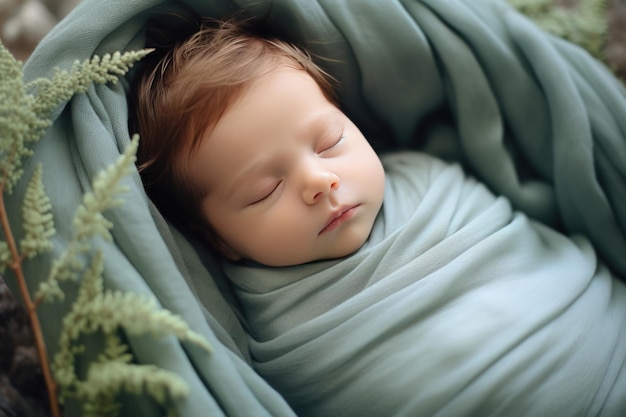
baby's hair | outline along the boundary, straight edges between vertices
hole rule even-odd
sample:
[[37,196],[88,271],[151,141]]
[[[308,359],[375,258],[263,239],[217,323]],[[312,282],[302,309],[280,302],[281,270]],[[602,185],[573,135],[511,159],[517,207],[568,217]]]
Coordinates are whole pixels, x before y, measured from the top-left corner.
[[263,31],[258,22],[236,19],[220,20],[202,19],[195,33],[170,47],[148,42],[146,46],[155,46],[155,50],[139,71],[131,92],[131,128],[140,134],[137,164],[147,193],[159,209],[168,219],[182,226],[194,226],[210,233],[200,211],[200,204],[207,191],[183,178],[177,164],[183,163],[197,148],[201,141],[253,81],[281,66],[288,66],[306,71],[316,82],[330,102],[336,103],[334,80],[314,63],[309,53],[296,45]]

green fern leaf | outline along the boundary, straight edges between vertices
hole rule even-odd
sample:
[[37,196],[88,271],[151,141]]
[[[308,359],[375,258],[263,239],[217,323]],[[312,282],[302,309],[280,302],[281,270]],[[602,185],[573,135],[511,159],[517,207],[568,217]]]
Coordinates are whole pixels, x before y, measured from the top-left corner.
[[84,93],[92,83],[104,84],[109,83],[116,84],[120,75],[124,75],[133,65],[137,61],[149,54],[153,50],[146,49],[138,51],[132,51],[123,53],[117,52],[112,55],[106,54],[101,58],[97,56],[83,62],[76,61],[68,72],[55,70],[51,79],[38,79],[26,85],[28,90],[39,97],[32,109],[41,117],[45,118],[62,103],[68,100],[75,94]]
[[25,145],[39,138],[41,132],[51,124],[47,118],[41,119],[33,110],[35,99],[31,95],[27,94],[22,75],[22,64],[14,58],[6,48],[0,42],[0,188],[10,194],[23,173],[22,164],[22,159],[32,155],[32,151]]
[[91,83],[116,83],[120,75],[124,74],[135,62],[151,52],[151,49],[122,53],[117,52],[112,55],[107,54],[103,58],[95,57],[82,63],[76,61],[68,73],[55,69],[52,80],[41,78],[25,84],[23,79],[22,64],[14,58],[8,50],[0,42],[0,188],[10,193],[23,174],[22,164],[25,158],[32,156],[32,151],[29,146],[40,139],[51,123],[49,119],[50,113],[77,93],[84,93]]
[[149,334],[156,337],[172,335],[182,340],[191,342],[211,352],[212,348],[204,338],[191,330],[182,319],[167,310],[159,309],[153,298],[133,293],[125,293],[118,291],[107,291],[88,300],[81,297],[74,303],[72,311],[66,316],[64,323],[63,344],[68,346],[79,339],[82,334],[91,334],[100,331],[106,334],[113,333],[122,327],[128,334],[135,335]]
[[[104,268],[104,259],[101,251],[96,251],[87,267],[82,260],[93,248],[91,242],[98,237],[110,239],[110,230],[114,225],[104,217],[103,212],[121,203],[117,195],[126,190],[121,181],[133,165],[139,137],[134,137],[127,149],[114,164],[97,175],[92,186],[92,191],[85,194],[74,218],[75,233],[65,252],[53,266],[48,283],[52,289],[61,280],[82,278],[77,297],[70,311],[64,318],[59,344],[59,350],[55,356],[53,369],[62,397],[74,397],[82,401],[84,415],[97,416],[116,416],[119,408],[113,405],[120,390],[132,393],[146,392],[160,403],[184,394],[187,388],[185,383],[176,375],[159,369],[153,366],[131,364],[132,357],[126,345],[121,342],[117,332],[123,331],[130,335],[141,335],[148,334],[157,337],[172,335],[211,351],[211,346],[203,337],[192,331],[182,319],[168,311],[159,308],[155,300],[147,296],[104,289],[102,275]],[[103,335],[107,344],[97,359],[89,365],[87,379],[83,381],[76,374],[75,364],[85,348],[81,341],[87,336],[94,334]],[[116,370],[113,374],[109,373],[112,368]]]
[[[188,394],[188,387],[179,376],[151,365],[134,364],[132,354],[118,335],[123,331],[130,335],[150,334],[156,337],[171,335],[196,344],[211,352],[211,347],[205,339],[191,330],[181,318],[159,308],[154,299],[139,295],[105,290],[103,282],[104,259],[101,251],[94,251],[94,237],[110,240],[113,223],[104,216],[104,212],[122,203],[118,195],[126,190],[121,180],[133,168],[138,141],[137,135],[116,163],[96,176],[91,191],[86,193],[73,218],[75,230],[72,239],[58,258],[53,261],[48,279],[41,284],[36,295],[38,300],[63,299],[62,281],[81,279],[77,297],[68,314],[64,317],[58,350],[52,366],[62,399],[77,398],[83,405],[83,415],[97,417],[119,415],[120,407],[116,400],[119,392],[146,393],[161,404]],[[50,113],[76,93],[84,93],[92,83],[116,83],[136,61],[148,54],[149,50],[108,55],[74,63],[68,72],[55,70],[51,80],[39,79],[24,85],[21,65],[0,43],[0,192],[11,192],[23,174],[23,160],[33,154],[29,146],[41,138],[50,124]],[[51,240],[55,233],[50,203],[43,186],[42,168],[39,164],[27,186],[22,211],[24,236],[20,243],[21,257],[28,258],[54,249]],[[105,347],[96,360],[88,364],[85,379],[81,380],[77,373],[78,358],[85,353],[84,337],[97,333],[105,338]],[[0,268],[13,262],[7,243],[0,241]]]
[[53,220],[50,201],[45,193],[42,178],[42,167],[40,163],[35,170],[26,190],[25,196],[22,208],[23,216],[23,226],[25,235],[21,242],[21,248],[23,256],[31,258],[38,254],[48,252],[53,249],[53,245],[50,239],[56,233]]
[[108,241],[112,240],[109,230],[113,227],[112,223],[105,218],[102,213],[107,210],[121,204],[123,201],[116,197],[121,193],[127,191],[127,188],[121,185],[121,180],[130,170],[134,166],[135,156],[138,144],[138,137],[135,136],[127,150],[121,156],[113,165],[100,172],[96,177],[93,183],[93,191],[85,194],[74,219],[74,226],[77,233],[76,239],[83,240],[98,236]]
[[[129,334],[163,336],[172,334],[180,339],[192,342],[210,351],[211,347],[205,339],[189,329],[184,321],[166,310],[158,310],[155,299],[137,294],[103,290],[102,274],[104,257],[99,250],[93,258],[89,268],[85,272],[77,298],[68,314],[64,317],[58,352],[54,361],[54,372],[63,396],[79,398],[83,404],[83,414],[100,417],[115,417],[120,410],[115,404],[116,395],[122,391],[133,394],[147,393],[162,406],[169,400],[187,395],[188,388],[184,381],[175,374],[150,365],[132,364],[132,355],[117,334],[122,329]],[[105,338],[105,348],[96,361],[89,365],[87,377],[84,381],[77,376],[75,366],[77,356],[83,353],[84,347],[80,342],[87,334],[102,333]]]
[[93,191],[85,193],[73,219],[74,229],[74,235],[61,256],[53,261],[48,279],[40,285],[37,296],[49,301],[59,296],[58,290],[52,293],[48,291],[59,288],[58,282],[78,279],[80,272],[85,268],[81,256],[91,251],[90,239],[99,236],[108,241],[112,239],[109,231],[114,225],[101,213],[123,202],[116,196],[127,189],[120,184],[124,176],[130,171],[133,166],[139,138],[136,134],[125,151],[112,166],[99,173],[94,180]]
[[116,333],[111,333],[106,336],[105,344],[105,348],[101,355],[99,356],[98,361],[104,363],[111,361],[127,364],[130,364],[132,361],[132,353],[130,355],[128,346],[123,343],[120,338]]
[[86,380],[81,384],[79,393],[83,397],[92,401],[96,401],[101,397],[110,398],[122,390],[128,393],[138,395],[148,393],[159,405],[165,405],[169,399],[177,399],[188,395],[189,391],[187,384],[177,375],[169,371],[150,365],[127,364],[115,362],[91,363]]

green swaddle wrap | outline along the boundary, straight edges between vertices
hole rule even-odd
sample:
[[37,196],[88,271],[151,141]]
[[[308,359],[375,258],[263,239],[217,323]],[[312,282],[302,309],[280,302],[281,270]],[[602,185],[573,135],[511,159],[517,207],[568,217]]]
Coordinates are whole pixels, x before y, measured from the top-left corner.
[[[266,17],[267,22],[327,59],[320,63],[341,82],[340,104],[378,150],[417,149],[460,162],[494,192],[508,197],[516,207],[536,219],[588,238],[600,257],[621,278],[626,277],[626,93],[623,87],[606,69],[579,48],[544,33],[504,3],[494,0],[250,0],[135,0],[115,1],[85,0],[43,40],[25,66],[26,81],[51,76],[54,68],[68,69],[74,61],[121,50],[135,50],[144,47],[146,22],[154,15],[188,6],[201,16],[223,17],[245,8],[247,14]],[[103,243],[105,287],[155,296],[162,306],[182,316],[194,330],[206,337],[216,349],[212,355],[168,337],[158,340],[128,337],[138,363],[154,364],[179,374],[191,388],[189,396],[175,404],[180,416],[278,416],[295,414],[281,396],[252,370],[246,332],[240,323],[238,305],[216,259],[201,245],[171,227],[148,201],[136,171],[126,182],[132,190],[124,196],[124,204],[106,213],[114,225],[112,242]],[[118,85],[93,86],[60,107],[53,115],[53,125],[34,149],[34,155],[25,166],[27,179],[39,161],[44,165],[44,186],[50,198],[57,231],[55,254],[64,248],[72,231],[71,218],[81,195],[99,171],[114,161],[129,142],[127,91],[132,72]],[[51,354],[58,338],[60,322],[72,297],[65,304],[41,305],[40,315]],[[52,254],[25,265],[31,291],[46,277]],[[7,202],[10,219],[19,222],[25,186],[22,182]],[[157,408],[130,398],[123,409],[128,415],[160,415]],[[460,396],[455,411],[474,406]],[[351,346],[335,345],[333,355],[350,350]],[[546,377],[563,375],[559,369],[546,369]],[[593,288],[605,286],[606,278],[600,278]],[[72,406],[65,411],[68,416],[79,414]],[[577,291],[579,282],[566,292]]]
[[571,240],[513,211],[507,200],[495,197],[476,181],[466,178],[458,166],[447,166],[433,158],[414,154],[400,154],[382,158],[387,174],[385,199],[369,240],[358,252],[344,259],[280,268],[225,263],[226,271],[236,285],[250,332],[250,346],[256,370],[284,395],[300,416],[356,415],[361,416],[405,415],[410,416],[620,416],[626,409],[626,286],[599,263],[589,242],[580,236]]

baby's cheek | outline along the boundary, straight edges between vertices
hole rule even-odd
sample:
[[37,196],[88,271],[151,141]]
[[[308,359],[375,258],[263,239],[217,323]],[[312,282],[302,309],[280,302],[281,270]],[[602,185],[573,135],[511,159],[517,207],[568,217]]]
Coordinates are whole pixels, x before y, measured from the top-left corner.
[[368,180],[373,190],[378,196],[382,200],[384,192],[385,182],[385,174],[384,169],[380,160],[376,154],[374,154],[371,159],[369,164],[370,168],[367,171]]

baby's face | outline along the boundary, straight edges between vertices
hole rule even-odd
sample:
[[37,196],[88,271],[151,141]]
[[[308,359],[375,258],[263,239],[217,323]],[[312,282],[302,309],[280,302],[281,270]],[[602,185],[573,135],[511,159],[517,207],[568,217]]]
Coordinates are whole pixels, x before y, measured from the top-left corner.
[[383,200],[384,174],[380,160],[356,126],[334,105],[328,101],[316,83],[306,72],[284,66],[259,78],[223,116],[213,130],[209,131],[196,152],[192,154],[185,168],[193,184],[200,184],[210,191],[202,202],[202,212],[220,238],[221,251],[233,260],[244,258],[271,266],[285,266],[345,256],[357,250],[367,239]]

